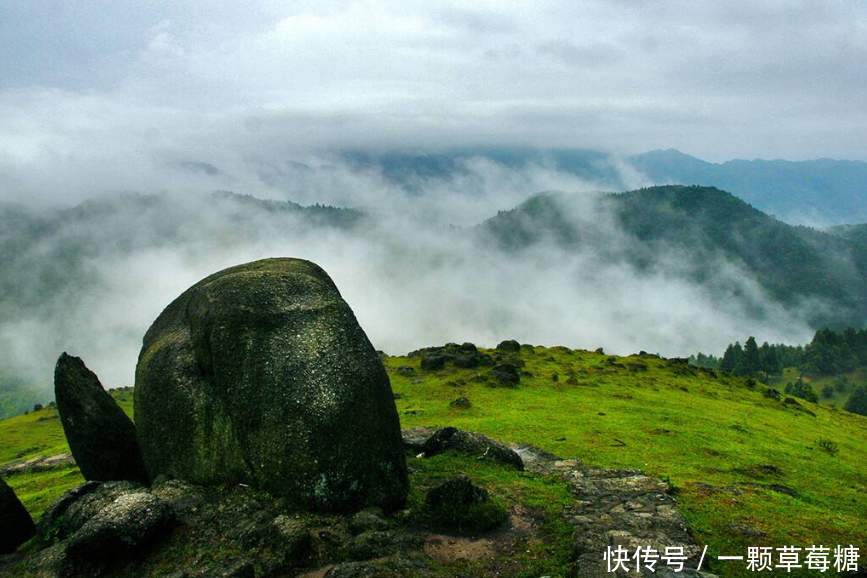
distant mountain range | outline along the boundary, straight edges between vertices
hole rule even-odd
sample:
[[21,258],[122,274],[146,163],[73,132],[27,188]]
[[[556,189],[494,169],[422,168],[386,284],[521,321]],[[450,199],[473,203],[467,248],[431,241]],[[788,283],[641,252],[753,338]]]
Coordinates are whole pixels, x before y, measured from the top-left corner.
[[387,178],[405,185],[409,190],[418,191],[420,179],[443,178],[466,170],[466,159],[481,157],[511,168],[522,168],[532,164],[546,166],[581,178],[603,190],[621,191],[636,187],[636,181],[648,185],[677,184],[711,186],[730,192],[761,210],[789,223],[822,226],[867,222],[867,162],[825,159],[802,161],[770,160],[733,160],[722,163],[708,162],[673,149],[653,151],[623,158],[594,150],[562,149],[502,148],[483,147],[455,149],[439,153],[417,152],[396,152],[377,154],[366,152],[346,152],[343,157],[355,166],[380,168]]

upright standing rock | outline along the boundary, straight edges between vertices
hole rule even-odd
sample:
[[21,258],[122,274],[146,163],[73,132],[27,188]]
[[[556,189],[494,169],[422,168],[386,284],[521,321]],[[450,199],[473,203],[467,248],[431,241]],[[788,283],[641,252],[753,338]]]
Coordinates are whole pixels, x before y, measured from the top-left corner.
[[395,402],[382,362],[329,276],[315,264],[298,259],[269,259],[233,267],[209,276],[183,293],[162,312],[145,336],[136,372],[135,413],[144,462],[151,477],[163,474],[201,484],[248,483],[311,508],[340,512],[375,505],[389,510],[403,505],[409,485]]
[[0,477],[0,554],[7,554],[13,552],[22,544],[35,535],[35,526],[30,516],[11,488]]
[[64,353],[59,358],[55,368],[55,393],[58,410],[65,433],[74,458],[85,479],[103,481],[126,480],[146,483],[147,479],[138,445],[135,427],[130,419],[104,389],[96,375],[86,367],[81,359]]

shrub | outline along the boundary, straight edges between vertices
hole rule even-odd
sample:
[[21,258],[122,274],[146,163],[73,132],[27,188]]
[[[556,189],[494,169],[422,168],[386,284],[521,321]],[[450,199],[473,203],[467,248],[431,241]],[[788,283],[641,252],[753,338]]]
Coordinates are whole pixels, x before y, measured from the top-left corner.
[[493,529],[505,522],[509,515],[502,502],[497,498],[491,497],[485,489],[475,486],[466,476],[459,476],[429,491],[426,497],[424,509],[425,517],[439,524],[463,531],[485,531]]
[[817,448],[823,451],[833,457],[836,457],[839,453],[839,448],[837,443],[831,440],[824,438],[819,438],[814,441]]

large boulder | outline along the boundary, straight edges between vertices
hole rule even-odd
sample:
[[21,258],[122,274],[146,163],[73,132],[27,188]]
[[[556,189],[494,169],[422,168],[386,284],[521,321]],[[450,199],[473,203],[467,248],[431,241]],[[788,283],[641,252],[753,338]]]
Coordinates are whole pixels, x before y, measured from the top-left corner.
[[164,310],[146,334],[136,370],[135,413],[144,462],[152,478],[162,474],[200,484],[247,483],[314,509],[342,511],[377,505],[389,510],[403,506],[409,485],[395,401],[383,364],[331,279],[320,267],[308,261],[284,258],[262,260],[217,272],[187,290]]
[[76,463],[85,479],[101,481],[126,480],[143,482],[147,479],[138,444],[135,427],[130,419],[105,390],[96,375],[88,369],[80,358],[71,356],[64,352],[58,360],[55,369],[55,394],[58,410],[65,434]]
[[13,552],[22,544],[31,538],[35,533],[35,526],[29,514],[13,491],[1,477],[0,479],[0,521],[0,554],[7,554]]

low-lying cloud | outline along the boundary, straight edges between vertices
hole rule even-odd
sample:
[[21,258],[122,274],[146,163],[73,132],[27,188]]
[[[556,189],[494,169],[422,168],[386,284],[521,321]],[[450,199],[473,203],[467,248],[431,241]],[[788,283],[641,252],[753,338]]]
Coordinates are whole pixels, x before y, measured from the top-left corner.
[[[397,355],[422,346],[465,340],[492,347],[501,339],[630,353],[643,349],[669,355],[687,355],[698,350],[719,351],[728,343],[751,333],[773,341],[801,341],[810,334],[801,316],[770,301],[746,272],[722,260],[718,265],[719,281],[691,282],[684,265],[693,257],[674,250],[659,256],[654,268],[639,271],[625,259],[636,242],[620,230],[591,184],[536,166],[524,171],[472,159],[455,180],[438,177],[419,184],[427,194],[415,195],[368,170],[357,172],[346,164],[300,169],[305,178],[283,184],[286,191],[301,191],[301,199],[362,200],[370,216],[353,229],[315,226],[302,214],[272,210],[232,197],[168,194],[151,197],[112,197],[86,203],[57,217],[48,211],[50,225],[36,232],[20,254],[0,272],[10,290],[1,304],[0,353],[5,368],[43,387],[50,385],[53,362],[62,350],[82,356],[109,386],[130,385],[142,335],[164,306],[197,280],[222,268],[264,257],[287,256],[311,259],[330,273],[376,347]],[[451,218],[472,224],[516,204],[542,183],[581,185],[583,190],[573,190],[563,214],[594,240],[579,249],[566,249],[545,241],[519,253],[506,253],[481,240],[478,228],[451,226]]]

